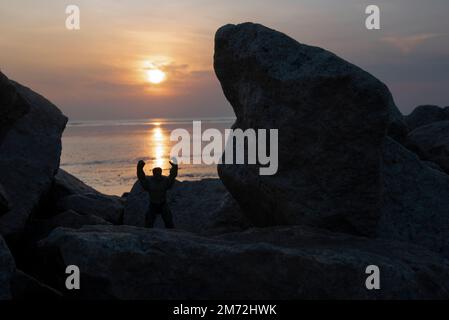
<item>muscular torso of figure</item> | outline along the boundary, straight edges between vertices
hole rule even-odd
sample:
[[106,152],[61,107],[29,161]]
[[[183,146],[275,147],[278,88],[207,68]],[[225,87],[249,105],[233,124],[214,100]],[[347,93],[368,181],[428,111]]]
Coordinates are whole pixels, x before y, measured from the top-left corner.
[[150,199],[151,202],[157,204],[164,203],[166,200],[166,193],[169,188],[169,182],[167,177],[166,176],[162,176],[159,178],[149,177],[145,177],[148,182],[148,188],[150,188],[146,191],[149,193]]

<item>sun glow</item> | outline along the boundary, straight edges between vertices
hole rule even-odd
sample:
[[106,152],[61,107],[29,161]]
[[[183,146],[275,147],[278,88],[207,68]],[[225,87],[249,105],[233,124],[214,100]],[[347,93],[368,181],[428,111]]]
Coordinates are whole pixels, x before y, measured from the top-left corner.
[[148,70],[147,71],[147,79],[150,83],[154,84],[158,84],[162,82],[166,79],[166,73],[159,69],[150,69]]

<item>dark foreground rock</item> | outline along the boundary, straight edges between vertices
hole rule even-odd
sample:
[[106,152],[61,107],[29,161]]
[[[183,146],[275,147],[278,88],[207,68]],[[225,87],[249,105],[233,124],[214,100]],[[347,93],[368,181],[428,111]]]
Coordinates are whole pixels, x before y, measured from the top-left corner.
[[6,213],[9,209],[9,206],[7,197],[5,189],[3,188],[1,184],[0,185],[0,216],[1,216]]
[[149,206],[149,196],[147,192],[143,189],[139,181],[136,181],[131,190],[127,195],[125,202],[123,220],[123,224],[132,226],[143,227],[145,226],[145,215],[148,210]]
[[59,212],[64,212],[70,210],[72,210],[80,214],[87,216],[96,216],[114,224],[121,224],[123,217],[123,203],[120,197],[110,196],[105,196],[95,193],[93,194],[71,195],[63,198],[57,202],[56,206]]
[[445,172],[449,174],[449,121],[439,121],[423,126],[417,128],[408,135],[406,144],[408,148],[418,154],[421,159],[434,162],[440,166]]
[[412,131],[417,128],[423,126],[436,122],[449,120],[449,107],[443,108],[433,105],[423,105],[415,108],[410,115],[405,116],[405,120],[409,130]]
[[[237,203],[232,199],[222,183],[219,179],[205,179],[198,181],[177,181],[168,193],[168,201],[172,212],[175,225],[177,229],[198,233],[228,232],[233,231],[242,230],[249,227],[249,224],[244,217]],[[139,182],[136,182],[132,188],[131,192],[127,195],[124,212],[123,224],[127,225],[143,227],[145,222],[145,215],[149,206],[149,198],[148,193],[144,191]],[[164,228],[162,220],[159,216],[155,224],[155,228]]]
[[61,151],[61,135],[67,121],[66,117],[50,102],[31,90],[12,81],[8,82],[4,75],[1,76],[0,94],[1,98],[0,113],[9,121],[1,121],[0,152],[0,183],[8,194],[9,211],[0,216],[0,234],[6,236],[16,234],[22,231],[30,215],[38,206],[42,196],[48,191],[52,183],[53,177],[58,168]]
[[4,240],[0,234],[0,300],[6,300],[12,298],[11,287],[11,282],[16,270],[15,263],[13,258]]
[[65,196],[73,195],[78,194],[99,194],[101,193],[89,186],[74,176],[63,169],[60,168],[55,176],[54,181],[51,192],[55,199],[59,199]]
[[97,216],[89,214],[80,214],[72,210],[68,210],[55,216],[48,219],[36,219],[29,223],[26,230],[27,242],[33,244],[37,241],[47,237],[55,228],[62,227],[74,229],[78,229],[84,226],[91,225],[111,225],[111,223]]
[[378,226],[378,236],[393,239],[410,242],[424,246],[449,258],[449,176],[419,160],[417,156],[391,139],[387,139],[384,148],[384,166],[383,170],[384,184],[384,193],[381,219]]
[[357,234],[374,235],[381,211],[381,162],[383,141],[388,128],[395,124],[395,132],[405,136],[406,127],[387,87],[368,73],[325,50],[301,44],[281,33],[256,24],[247,23],[238,25],[227,25],[216,31],[214,67],[226,97],[231,104],[237,117],[233,128],[279,129],[279,170],[275,176],[260,176],[256,165],[232,165],[224,164],[217,166],[220,178],[254,224],[260,226],[284,224],[304,224],[329,227]]
[[20,270],[17,270],[11,282],[11,289],[12,295],[14,300],[29,300],[34,301],[39,300],[58,299],[62,299],[62,294],[55,290],[40,282],[36,279]]
[[[91,226],[76,230],[59,228],[40,244],[36,262],[44,266],[44,270],[55,276],[53,285],[63,289],[65,278],[64,267],[73,264],[81,269],[82,288],[73,293],[77,298],[162,299],[313,299],[317,298],[400,299],[434,298],[439,299],[449,298],[449,263],[431,251],[405,243],[360,238],[301,227],[266,228],[212,238],[206,238],[179,231],[154,230],[125,226]],[[366,290],[366,267],[373,264],[379,266],[381,273],[381,290]]]
[[[88,216],[88,220],[92,220],[96,217],[114,224],[121,224],[123,218],[124,200],[118,196],[106,195],[99,192],[64,170],[59,169],[47,200],[50,204],[48,210],[51,216],[59,215],[67,211],[75,212],[84,218],[80,220],[72,214],[73,218],[79,222]],[[64,221],[69,216],[65,215]]]

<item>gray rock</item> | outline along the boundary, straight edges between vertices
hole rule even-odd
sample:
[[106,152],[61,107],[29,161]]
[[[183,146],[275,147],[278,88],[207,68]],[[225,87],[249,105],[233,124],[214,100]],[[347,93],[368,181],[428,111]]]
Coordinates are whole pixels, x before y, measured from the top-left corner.
[[[65,127],[67,119],[53,104],[33,91],[14,82],[7,83],[3,74],[1,90],[7,89],[8,101],[16,101],[16,103],[25,104],[18,115],[7,106],[1,104],[0,108],[7,116],[13,113],[12,117],[14,121],[0,129],[3,133],[0,142],[0,183],[7,192],[10,210],[0,217],[0,234],[7,236],[17,234],[22,231],[28,218],[37,207],[42,197],[49,189],[59,164],[61,151],[61,135]],[[3,91],[0,95],[4,96]]]
[[[168,201],[173,217],[174,222],[177,229],[198,233],[225,232],[241,230],[247,228],[247,224],[237,204],[231,200],[229,194],[219,179],[204,179],[199,181],[176,181],[173,187],[168,193]],[[149,203],[149,199],[148,195],[142,188],[139,182],[136,182],[132,188],[126,199],[124,214],[123,224],[127,225],[143,227],[145,222],[145,215],[148,209]],[[155,228],[165,228],[161,218],[156,219]]]
[[42,283],[36,279],[20,270],[17,270],[11,282],[11,287],[12,295],[14,300],[39,300],[58,299],[62,299],[62,294],[50,287]]
[[11,281],[15,273],[16,269],[14,260],[4,240],[0,234],[0,300],[8,300],[12,298],[11,289]]
[[252,227],[251,223],[247,219],[235,199],[226,191],[226,193],[221,201],[218,205],[216,210],[212,212],[211,217],[207,220],[210,220],[204,228],[204,234],[217,234],[235,232],[243,231]]
[[72,210],[69,210],[58,215],[52,218],[47,221],[47,225],[52,229],[59,227],[64,227],[76,229],[80,228],[86,225],[110,225],[111,223],[106,221],[98,216],[94,215],[83,215],[76,212]]
[[59,200],[56,205],[57,211],[62,212],[72,210],[82,215],[89,216],[96,216],[114,224],[121,224],[123,220],[123,211],[124,205],[120,197],[114,196],[108,196],[97,193],[90,193],[86,194],[75,194],[67,196]]
[[72,210],[69,210],[46,219],[33,219],[33,221],[29,222],[26,229],[25,236],[29,244],[34,245],[38,241],[46,237],[55,229],[59,227],[63,227],[67,228],[78,229],[84,226],[89,225],[110,225],[111,223],[97,216],[89,214],[85,215],[81,214]]
[[89,186],[71,174],[60,168],[54,178],[54,184],[52,187],[52,192],[57,200],[58,199],[68,195],[81,194],[99,194],[101,193]]
[[279,170],[275,176],[260,176],[256,165],[219,165],[218,170],[220,178],[253,223],[258,226],[266,226],[282,224],[304,224],[328,227],[357,234],[373,235],[380,216],[381,190],[381,165],[382,145],[388,126],[401,118],[388,89],[383,83],[356,66],[323,49],[302,44],[281,33],[256,24],[247,23],[238,25],[226,25],[218,30],[215,37],[214,67],[226,97],[231,104],[237,117],[233,128],[279,129]]
[[128,195],[126,196],[123,219],[123,224],[132,226],[143,227],[145,226],[145,215],[148,210],[149,206],[149,198],[148,194],[142,187],[139,181],[136,181]]
[[391,139],[387,139],[384,148],[384,165],[383,169],[384,191],[382,215],[378,227],[378,236],[385,238],[411,242],[426,247],[449,258],[449,175],[429,167],[426,163],[420,161],[416,155]]
[[405,116],[405,120],[408,127],[410,131],[412,131],[419,127],[430,124],[434,122],[449,120],[449,107],[441,108],[437,106],[433,105],[422,105],[415,108],[411,114]]
[[21,95],[17,94],[17,91],[14,85],[4,74],[0,72],[0,144],[8,130],[13,126],[16,121],[29,111],[29,105]]
[[[376,240],[326,232],[304,227],[287,227],[258,229],[211,238],[196,236],[185,232],[148,229],[126,226],[90,226],[77,230],[58,228],[46,239],[39,243],[37,263],[46,262],[58,270],[72,263],[81,269],[81,279],[88,279],[75,294],[77,298],[160,299],[419,299],[447,299],[449,295],[449,263],[438,255],[423,248],[400,242]],[[367,290],[365,286],[367,265],[378,265],[381,271],[381,290]],[[65,275],[49,270],[52,274],[59,275],[58,284],[64,286]]]
[[431,161],[421,161],[429,167],[433,169],[441,172],[445,172],[439,165]]
[[439,121],[423,126],[421,126],[414,130],[408,135],[406,145],[408,148],[418,154],[421,159],[434,162],[440,166],[446,173],[449,173],[449,121]]
[[[51,199],[49,202],[54,204],[53,214],[49,216],[57,215],[49,220],[57,222],[59,218],[68,223],[74,222],[82,224],[89,221],[95,222],[95,220],[106,222],[105,220],[115,224],[121,223],[123,214],[124,200],[116,196],[102,194],[66,171],[59,169],[55,177],[49,198]],[[74,218],[74,221],[70,221],[65,218]],[[70,214],[75,212],[76,215]]]

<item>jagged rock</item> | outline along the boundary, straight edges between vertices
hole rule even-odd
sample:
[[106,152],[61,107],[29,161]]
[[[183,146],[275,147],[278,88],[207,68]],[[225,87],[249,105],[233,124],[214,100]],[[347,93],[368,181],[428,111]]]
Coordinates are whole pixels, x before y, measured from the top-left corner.
[[421,126],[411,132],[408,136],[406,146],[411,150],[418,154],[421,159],[434,162],[440,166],[445,172],[449,174],[449,121],[439,121],[423,126]]
[[0,95],[2,120],[0,124],[1,135],[0,140],[0,183],[7,192],[10,210],[0,217],[0,234],[6,236],[15,235],[22,231],[30,215],[38,206],[42,196],[49,190],[55,173],[59,165],[61,150],[61,135],[65,127],[67,119],[51,102],[29,89],[7,79],[3,74],[1,74]]
[[245,216],[240,207],[234,198],[230,194],[226,192],[226,193],[222,200],[219,204],[217,208],[212,214],[207,226],[205,228],[205,233],[210,234],[215,234],[235,232],[243,231],[251,227],[251,224]]
[[[215,37],[214,68],[226,96],[238,117],[232,128],[279,129],[279,170],[275,176],[260,176],[256,165],[238,165],[222,164],[217,167],[220,178],[245,212],[252,223],[259,226],[266,226],[282,224],[304,224],[327,227],[357,234],[374,235],[380,215],[381,191],[381,165],[382,145],[388,127],[401,118],[387,87],[370,74],[323,49],[302,44],[281,33],[257,24],[247,23],[238,25],[226,25],[218,30]],[[393,131],[398,131],[398,124]]]
[[431,161],[423,161],[421,162],[425,164],[429,167],[433,169],[441,172],[445,172],[439,165]]
[[[86,279],[80,289],[73,293],[77,298],[160,299],[383,299],[407,299],[430,298],[445,299],[449,298],[449,262],[438,255],[421,247],[399,242],[378,240],[331,233],[300,226],[259,229],[210,238],[193,235],[185,232],[148,229],[126,226],[89,226],[77,230],[58,228],[46,239],[39,243],[37,264],[42,264],[45,270],[54,277],[51,285],[57,288],[64,288],[65,274],[61,271],[68,265],[75,264],[81,269],[81,279]],[[366,267],[370,265],[378,265],[381,273],[381,290],[366,290],[365,283],[367,276]]]
[[71,174],[60,168],[55,176],[54,184],[52,188],[52,193],[54,194],[54,198],[58,199],[68,195],[79,194],[99,194],[101,193],[89,186]]
[[4,137],[4,136],[16,121],[29,111],[29,105],[21,95],[17,94],[17,91],[14,85],[4,74],[0,72],[0,144]]
[[[68,223],[74,222],[76,220],[80,223],[85,223],[82,221],[92,221],[96,220],[101,221],[105,220],[115,224],[121,223],[122,219],[124,203],[124,199],[116,196],[102,194],[66,171],[59,169],[55,177],[53,185],[46,199],[46,206],[45,210],[41,210],[40,219],[52,221],[56,221],[60,218]],[[76,215],[62,214],[66,211],[71,212],[76,212]],[[76,219],[71,221],[69,217]]]
[[17,270],[11,282],[11,287],[12,295],[14,300],[39,300],[58,299],[62,299],[62,294],[50,287],[40,282],[36,279],[20,270]]
[[410,131],[412,131],[419,127],[435,122],[449,120],[449,107],[443,108],[433,105],[423,105],[416,107],[410,115],[405,116],[405,120],[408,127]]
[[59,227],[64,227],[76,229],[80,228],[86,225],[110,225],[111,223],[106,221],[98,216],[94,215],[83,215],[76,212],[72,210],[69,210],[58,215],[46,221],[47,226],[52,229]]
[[123,212],[124,204],[120,197],[114,196],[108,196],[97,193],[88,193],[86,194],[75,194],[64,197],[57,202],[56,207],[59,212],[62,212],[72,210],[84,216],[96,216],[114,224],[121,224],[123,220]]
[[16,269],[14,260],[4,240],[0,234],[0,300],[8,300],[12,298],[11,289],[11,281],[15,273]]
[[143,227],[145,226],[145,215],[148,210],[149,206],[149,198],[148,194],[142,187],[139,181],[136,181],[128,195],[126,196],[123,219],[123,224],[132,226]]
[[[198,181],[176,181],[173,187],[168,193],[168,202],[172,212],[175,225],[177,229],[198,233],[209,232],[213,229],[218,232],[241,230],[245,225],[244,219],[241,212],[236,204],[227,199],[229,194],[219,179],[205,179]],[[136,182],[132,188],[126,199],[124,214],[123,224],[127,225],[143,227],[145,222],[145,215],[149,206],[149,198],[148,193],[144,191],[139,182]],[[156,228],[165,228],[161,218],[157,218],[155,225]]]
[[384,191],[382,215],[378,228],[378,236],[386,238],[410,242],[424,246],[449,258],[449,175],[429,167],[426,163],[420,161],[416,155],[391,139],[387,139],[384,148],[384,166],[383,171]]
[[68,210],[55,216],[48,219],[35,220],[28,226],[27,231],[27,237],[29,242],[33,243],[39,240],[45,238],[53,230],[59,227],[63,227],[67,228],[78,229],[84,226],[89,225],[110,225],[111,223],[106,221],[98,216],[92,215],[91,214],[85,215],[80,214],[72,210]]

